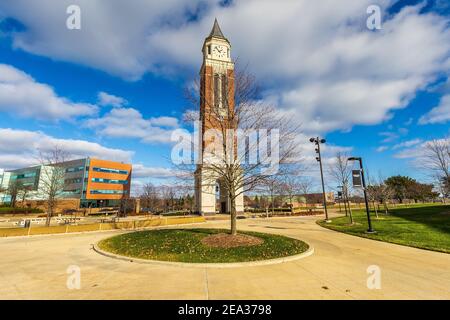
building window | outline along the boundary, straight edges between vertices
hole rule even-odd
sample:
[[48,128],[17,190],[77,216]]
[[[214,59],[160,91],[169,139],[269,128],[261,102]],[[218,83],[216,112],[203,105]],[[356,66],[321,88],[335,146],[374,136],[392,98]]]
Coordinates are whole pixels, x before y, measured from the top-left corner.
[[214,107],[217,109],[221,108],[220,107],[220,76],[219,74],[215,74],[214,77]]
[[127,193],[127,191],[119,190],[90,190],[90,194],[106,194],[104,195],[113,194],[123,194]]
[[119,184],[125,185],[128,184],[128,180],[120,180],[112,179],[96,178],[92,178],[91,181],[93,182],[102,183]]
[[129,171],[116,169],[107,168],[93,167],[93,171],[107,173],[111,173],[122,174],[127,175]]
[[66,184],[74,184],[81,183],[82,181],[82,179],[80,178],[74,178],[72,179],[67,179],[63,182]]
[[26,173],[25,173],[14,175],[10,178],[12,179],[22,179],[31,178],[36,176],[36,172],[28,172]]
[[64,193],[77,194],[81,193],[80,192],[80,190],[78,189],[67,189],[63,190]]
[[224,108],[228,106],[227,100],[228,84],[227,76],[224,73],[221,77],[221,89],[222,107]]
[[214,105],[215,111],[219,113],[221,117],[222,116],[226,116],[226,108],[228,105],[227,96],[228,98],[227,92],[228,94],[228,79],[226,75],[227,74],[215,74],[214,77]]
[[208,55],[212,54],[211,53],[211,45],[208,45]]
[[70,173],[82,171],[84,170],[84,166],[80,166],[82,167],[73,167],[65,169],[66,174],[67,173]]

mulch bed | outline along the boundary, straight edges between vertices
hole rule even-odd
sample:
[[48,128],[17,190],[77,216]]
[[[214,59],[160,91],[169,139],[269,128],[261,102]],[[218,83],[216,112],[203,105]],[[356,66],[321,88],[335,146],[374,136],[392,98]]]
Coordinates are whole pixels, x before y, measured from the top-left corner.
[[263,243],[264,241],[260,238],[252,236],[240,234],[233,236],[229,234],[223,233],[212,235],[205,237],[200,241],[205,245],[218,248],[232,248],[244,246],[255,246]]

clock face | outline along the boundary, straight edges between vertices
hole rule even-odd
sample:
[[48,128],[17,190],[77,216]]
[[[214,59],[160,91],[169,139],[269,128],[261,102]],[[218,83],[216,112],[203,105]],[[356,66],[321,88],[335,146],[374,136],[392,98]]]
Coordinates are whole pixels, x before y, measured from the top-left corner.
[[227,48],[223,46],[215,46],[213,50],[213,53],[219,58],[226,58],[227,56]]

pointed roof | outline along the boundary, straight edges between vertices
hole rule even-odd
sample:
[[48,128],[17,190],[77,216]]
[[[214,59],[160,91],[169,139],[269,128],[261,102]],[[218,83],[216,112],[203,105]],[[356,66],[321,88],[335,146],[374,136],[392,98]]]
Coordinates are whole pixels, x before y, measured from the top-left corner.
[[216,17],[213,27],[211,31],[211,32],[207,38],[208,39],[213,37],[223,39],[228,41],[228,40],[223,34],[220,27]]

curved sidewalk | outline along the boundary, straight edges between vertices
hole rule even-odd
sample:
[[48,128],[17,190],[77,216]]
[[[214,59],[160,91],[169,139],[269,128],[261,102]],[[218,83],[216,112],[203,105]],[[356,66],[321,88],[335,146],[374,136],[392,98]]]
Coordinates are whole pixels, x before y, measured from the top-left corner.
[[[350,236],[322,228],[315,223],[316,217],[249,219],[238,221],[238,228],[285,235],[304,240],[315,248],[314,254],[304,259],[271,265],[224,269],[214,268],[193,268],[132,263],[103,256],[91,250],[92,244],[117,232],[74,234],[19,238],[0,239],[0,250],[2,257],[0,264],[0,299],[13,299],[450,299],[450,255],[417,249]],[[381,289],[368,289],[367,282],[370,275],[366,272],[370,266],[377,266],[381,272]],[[81,273],[81,289],[67,289],[70,266],[79,266]],[[228,227],[228,221],[214,221],[196,227]]]

